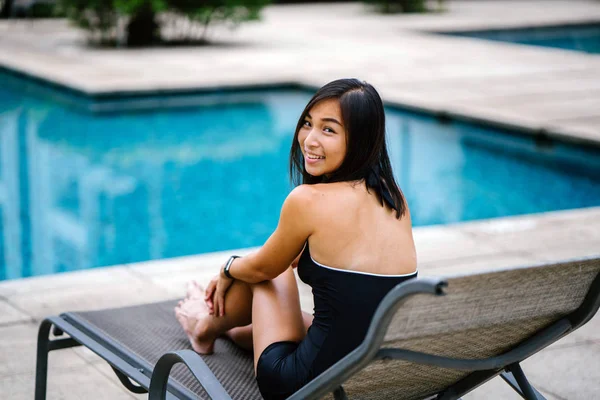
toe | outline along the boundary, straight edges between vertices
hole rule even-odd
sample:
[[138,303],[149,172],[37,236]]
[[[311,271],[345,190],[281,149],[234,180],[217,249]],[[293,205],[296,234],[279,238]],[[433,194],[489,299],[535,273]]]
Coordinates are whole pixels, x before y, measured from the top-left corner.
[[192,295],[195,289],[195,285],[194,285],[193,281],[191,281],[187,283],[186,290],[186,298],[190,298]]

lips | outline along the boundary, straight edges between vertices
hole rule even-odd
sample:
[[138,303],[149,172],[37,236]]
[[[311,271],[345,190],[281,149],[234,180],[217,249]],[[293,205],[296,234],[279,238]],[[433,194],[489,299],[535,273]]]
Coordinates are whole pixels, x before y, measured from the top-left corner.
[[310,165],[319,163],[323,161],[324,161],[325,157],[307,153],[305,155],[305,161],[307,165]]
[[315,154],[307,152],[305,152],[305,157],[312,160],[316,160],[325,159],[325,158],[326,157]]

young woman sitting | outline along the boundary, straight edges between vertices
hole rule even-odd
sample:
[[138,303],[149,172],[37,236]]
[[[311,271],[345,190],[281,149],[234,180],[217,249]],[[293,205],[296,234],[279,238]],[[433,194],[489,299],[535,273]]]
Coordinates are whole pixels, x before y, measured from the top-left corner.
[[[329,83],[318,90],[303,111],[296,128],[290,156],[290,169],[295,184],[301,183],[288,196],[283,204],[277,228],[259,251],[244,257],[231,256],[205,290],[191,284],[187,298],[175,308],[177,318],[186,332],[195,351],[204,355],[212,352],[215,339],[223,333],[240,346],[254,351],[254,364],[259,390],[265,399],[284,399],[292,394],[354,349],[362,342],[378,304],[389,291],[403,281],[416,277],[416,255],[408,206],[394,179],[386,147],[384,109],[380,96],[370,84],[353,79],[341,79]],[[314,315],[301,312],[297,283],[293,270],[296,266],[301,280],[312,287],[314,298]]]

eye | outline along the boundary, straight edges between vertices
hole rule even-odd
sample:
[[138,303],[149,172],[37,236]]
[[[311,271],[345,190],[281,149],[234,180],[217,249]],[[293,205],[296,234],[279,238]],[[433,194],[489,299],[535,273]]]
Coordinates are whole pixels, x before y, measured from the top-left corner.
[[311,125],[309,121],[307,120],[305,120],[303,124],[303,127],[310,127]]
[[323,130],[328,133],[335,133],[335,131],[332,131],[334,130],[328,127],[324,127]]

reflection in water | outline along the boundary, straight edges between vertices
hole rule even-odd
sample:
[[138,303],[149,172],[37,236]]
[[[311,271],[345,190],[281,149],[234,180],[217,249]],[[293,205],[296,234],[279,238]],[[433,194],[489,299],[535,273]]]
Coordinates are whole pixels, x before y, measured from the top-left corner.
[[281,96],[263,95],[259,101],[236,103],[184,111],[95,116],[31,99],[23,99],[1,110],[0,196],[2,217],[0,280],[212,251],[230,248],[255,246],[263,242],[275,227],[281,203],[290,189],[287,176],[287,154],[297,115],[290,115],[289,109],[299,112],[297,107],[280,108],[281,102],[304,103],[307,99],[307,94],[285,93]]
[[19,175],[19,137],[18,133],[19,117],[23,110],[16,110],[0,114],[0,234],[0,280],[3,279],[21,276],[23,269],[23,262],[21,244],[22,235],[20,218],[21,212],[20,206]]
[[[228,101],[195,108],[121,113],[88,113],[28,95],[25,90],[0,89],[0,280],[213,251],[262,245],[276,226],[281,205],[289,190],[288,157],[291,138],[298,116],[310,95],[304,92],[288,91],[258,92],[242,96],[231,95]],[[557,145],[539,150],[528,137],[504,135],[486,129],[455,123],[443,125],[428,117],[388,109],[388,146],[393,169],[410,205],[413,224],[417,226],[596,205],[600,204],[600,158],[597,151]]]

